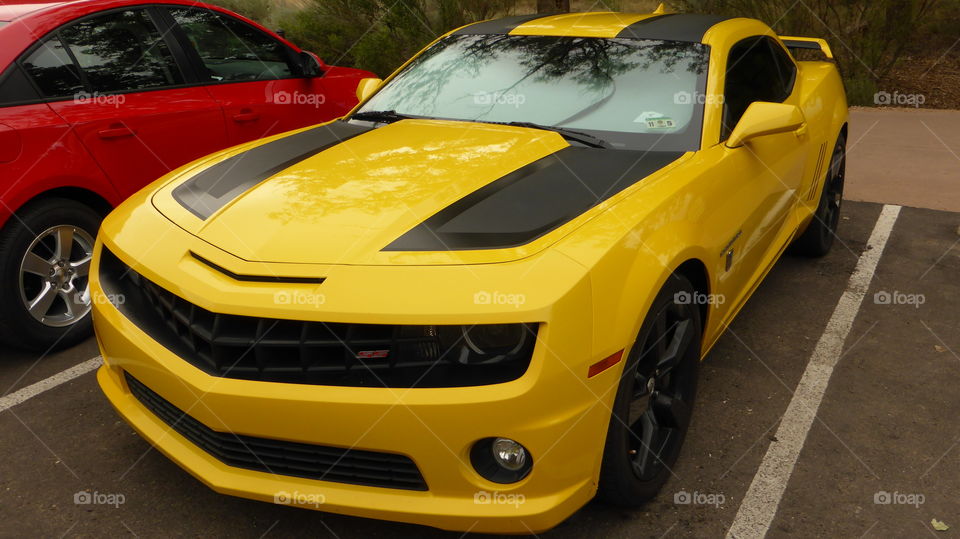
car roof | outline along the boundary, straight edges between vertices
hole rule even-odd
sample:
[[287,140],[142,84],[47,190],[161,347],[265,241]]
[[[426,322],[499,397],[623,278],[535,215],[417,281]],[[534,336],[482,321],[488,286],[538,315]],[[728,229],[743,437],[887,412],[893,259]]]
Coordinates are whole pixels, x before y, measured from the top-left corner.
[[43,9],[61,5],[68,2],[56,1],[45,2],[41,1],[19,2],[13,1],[0,4],[0,21],[11,21],[24,15]]
[[466,26],[454,32],[453,35],[537,35],[604,38],[623,37],[639,39],[655,39],[677,41],[700,42],[711,27],[730,18],[717,15],[666,13],[643,13],[590,12],[586,13],[569,13],[550,15],[521,15],[481,22]]

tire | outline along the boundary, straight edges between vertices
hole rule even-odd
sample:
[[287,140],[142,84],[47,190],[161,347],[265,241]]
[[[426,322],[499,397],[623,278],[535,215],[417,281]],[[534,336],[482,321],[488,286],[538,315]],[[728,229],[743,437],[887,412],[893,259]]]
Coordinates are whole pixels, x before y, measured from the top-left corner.
[[[28,204],[12,216],[0,233],[0,341],[21,349],[46,352],[69,347],[89,337],[93,331],[90,313],[89,271],[94,239],[103,216],[87,206],[68,199],[50,198]],[[69,245],[69,249],[58,252],[58,245]]]
[[691,298],[698,298],[694,288],[686,277],[673,274],[658,294],[646,316],[623,370],[614,403],[602,461],[598,498],[608,504],[625,507],[636,507],[655,497],[670,476],[689,426],[695,396],[700,358],[702,329],[699,308]]
[[801,236],[796,239],[791,247],[791,252],[802,256],[813,257],[822,257],[829,252],[834,242],[840,219],[840,215],[845,178],[845,170],[846,158],[845,150],[846,138],[842,133],[838,139],[831,158],[817,209],[810,223]]

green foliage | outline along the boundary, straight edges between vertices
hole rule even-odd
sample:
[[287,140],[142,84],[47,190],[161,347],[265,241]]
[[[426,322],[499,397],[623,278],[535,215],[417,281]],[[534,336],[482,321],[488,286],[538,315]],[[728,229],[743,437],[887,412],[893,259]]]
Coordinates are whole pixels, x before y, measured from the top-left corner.
[[682,0],[678,2],[682,10],[757,18],[770,24],[779,34],[826,38],[830,44],[845,81],[849,101],[853,104],[872,105],[878,83],[887,75],[916,36],[918,27],[930,14],[938,0],[805,0],[801,3],[790,0]]
[[318,54],[329,62],[370,70],[381,76],[386,76],[438,36],[451,29],[472,22],[507,14],[517,0],[400,0],[395,2],[386,0],[312,0],[305,9],[282,18],[279,25],[287,32],[287,37],[302,47]]
[[273,10],[273,2],[270,0],[216,0],[211,2],[220,6],[249,18],[262,24],[267,24]]
[[[822,37],[830,42],[845,82],[851,104],[873,104],[873,95],[900,58],[911,47],[929,52],[929,47],[947,48],[955,39],[960,17],[960,0],[758,0],[674,0],[673,7],[681,11],[720,14],[758,18],[768,23],[780,34]],[[272,0],[213,0],[219,4],[274,28],[283,28],[291,41],[318,54],[328,62],[367,69],[384,78],[436,37],[453,28],[475,21],[534,10],[537,2],[528,0],[309,0],[303,9],[281,8]],[[574,0],[573,9],[650,11],[657,1],[621,0]],[[921,38],[924,45],[915,44]]]

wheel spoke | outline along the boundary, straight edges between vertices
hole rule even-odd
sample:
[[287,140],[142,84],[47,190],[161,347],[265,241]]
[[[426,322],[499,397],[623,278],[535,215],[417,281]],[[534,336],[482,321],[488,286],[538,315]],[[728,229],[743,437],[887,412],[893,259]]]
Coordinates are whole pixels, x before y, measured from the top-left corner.
[[657,361],[664,356],[667,344],[667,327],[666,312],[664,309],[656,318],[654,331],[652,337],[656,339],[655,344],[656,355]]
[[678,398],[661,392],[656,397],[651,404],[651,412],[656,418],[658,424],[671,429],[681,429],[688,424],[691,411],[689,405]]
[[79,316],[86,312],[89,302],[88,298],[85,298],[83,294],[74,287],[70,287],[69,289],[63,289],[59,291],[59,295],[62,297],[66,305],[68,316],[73,317]]
[[92,256],[88,256],[78,261],[70,263],[70,267],[75,270],[75,277],[83,277],[89,274],[91,259],[92,261]]
[[681,360],[691,342],[692,329],[691,328],[691,320],[687,319],[675,324],[673,335],[665,349],[664,354],[660,356],[657,364],[657,368],[661,376],[671,371]]
[[57,259],[69,259],[72,249],[74,232],[72,228],[68,226],[63,226],[56,229],[55,235],[56,243],[54,258]]
[[29,303],[28,310],[36,319],[41,319],[46,315],[57,296],[57,288],[49,283],[45,283],[43,289],[35,299]]
[[28,273],[40,276],[44,278],[49,278],[52,267],[51,263],[47,260],[32,252],[28,252],[24,260],[22,267],[22,271]]
[[640,418],[640,426],[641,434],[639,437],[639,445],[636,449],[637,453],[636,457],[633,462],[634,467],[641,478],[645,478],[651,476],[659,459],[659,450],[661,446],[659,438],[660,429],[652,412],[649,411]]

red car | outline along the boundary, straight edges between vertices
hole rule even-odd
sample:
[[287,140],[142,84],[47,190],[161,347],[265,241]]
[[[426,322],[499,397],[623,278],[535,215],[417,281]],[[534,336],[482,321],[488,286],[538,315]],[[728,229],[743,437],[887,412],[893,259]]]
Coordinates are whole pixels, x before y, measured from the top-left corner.
[[0,339],[8,344],[43,350],[70,345],[90,335],[90,297],[87,284],[89,261],[100,220],[110,209],[149,182],[190,161],[228,146],[340,117],[356,104],[356,87],[361,79],[375,76],[365,71],[328,65],[256,23],[218,7],[187,1],[84,0],[69,2],[0,4]]

